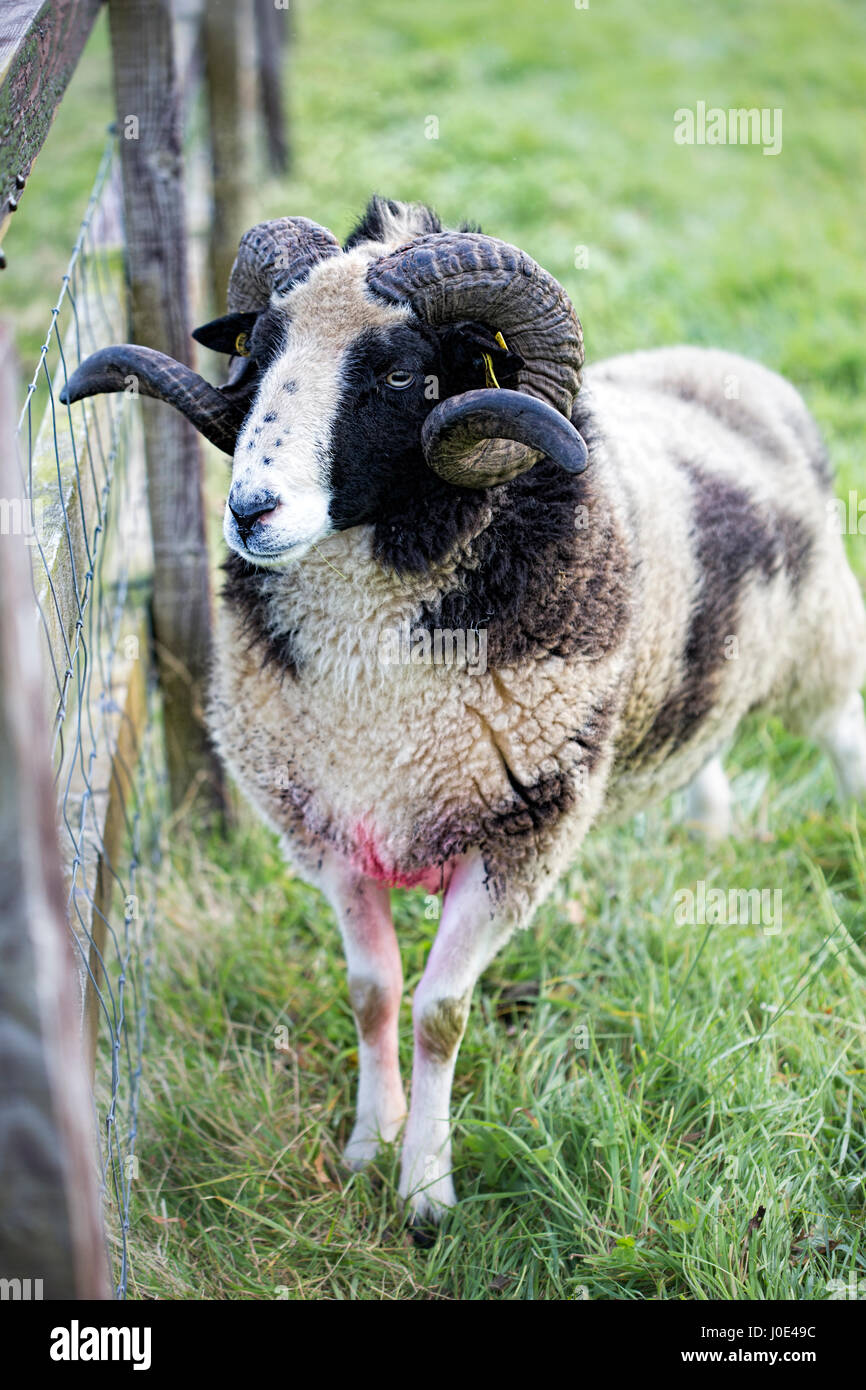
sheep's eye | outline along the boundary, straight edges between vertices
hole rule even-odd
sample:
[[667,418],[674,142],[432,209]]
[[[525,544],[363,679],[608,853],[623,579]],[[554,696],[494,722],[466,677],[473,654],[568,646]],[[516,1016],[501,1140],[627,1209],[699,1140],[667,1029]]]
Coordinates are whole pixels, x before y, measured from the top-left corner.
[[398,390],[403,390],[409,387],[414,381],[414,375],[409,372],[396,370],[387,374],[385,378],[386,384],[393,389]]

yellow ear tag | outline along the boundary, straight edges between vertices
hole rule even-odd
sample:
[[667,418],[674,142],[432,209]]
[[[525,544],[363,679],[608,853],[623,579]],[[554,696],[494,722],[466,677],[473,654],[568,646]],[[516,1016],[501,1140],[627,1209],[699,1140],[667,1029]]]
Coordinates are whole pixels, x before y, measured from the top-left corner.
[[[498,389],[501,389],[493,369],[491,354],[486,353],[481,353],[485,366],[485,374],[486,386]],[[495,341],[502,350],[507,352],[507,346],[501,332],[497,331],[495,337]]]
[[485,383],[488,388],[495,388],[500,389],[493,368],[491,356],[486,352],[481,354],[485,367]]
[[249,357],[250,353],[247,347],[247,336],[246,332],[242,332],[236,336],[235,345],[235,354],[244,357]]

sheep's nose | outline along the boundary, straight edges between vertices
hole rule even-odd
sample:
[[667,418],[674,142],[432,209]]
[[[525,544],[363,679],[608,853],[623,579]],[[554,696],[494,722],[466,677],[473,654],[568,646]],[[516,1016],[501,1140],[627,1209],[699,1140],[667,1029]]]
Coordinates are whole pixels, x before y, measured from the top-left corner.
[[275,509],[279,502],[279,498],[269,491],[260,489],[245,489],[234,483],[230,490],[228,501],[229,508],[237,524],[239,531],[244,534],[248,533],[260,518]]

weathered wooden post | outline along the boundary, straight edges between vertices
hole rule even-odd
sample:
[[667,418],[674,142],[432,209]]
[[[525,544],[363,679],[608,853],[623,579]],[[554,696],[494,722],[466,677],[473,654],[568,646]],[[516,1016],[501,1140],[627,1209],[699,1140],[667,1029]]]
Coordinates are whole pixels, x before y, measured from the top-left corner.
[[[101,1299],[110,1297],[110,1281],[98,1202],[91,1099],[81,1039],[62,872],[55,826],[56,797],[50,765],[40,644],[36,639],[30,558],[23,534],[0,534],[0,1148],[4,1178],[0,1184],[0,1276],[3,1298]],[[17,395],[10,333],[0,324],[0,498],[26,506],[13,435]]]
[[253,119],[254,105],[252,0],[208,0],[202,17],[208,109],[208,127],[211,152],[213,205],[209,251],[209,278],[214,313],[225,313],[226,288],[240,238],[250,224],[249,207],[253,161]]
[[[124,197],[131,339],[188,363],[192,361],[186,253],[186,229],[179,107],[170,0],[108,0]],[[149,506],[154,555],[154,631],[164,705],[167,760],[172,804],[176,808],[200,798],[212,809],[223,804],[223,780],[204,728],[202,706],[211,642],[211,599],[203,498],[201,449],[197,433],[185,418],[154,402],[143,399]]]
[[291,146],[283,91],[285,56],[288,46],[291,14],[287,2],[279,4],[272,0],[254,0],[259,84],[259,105],[264,127],[269,164],[272,172],[279,175],[287,172],[290,165]]

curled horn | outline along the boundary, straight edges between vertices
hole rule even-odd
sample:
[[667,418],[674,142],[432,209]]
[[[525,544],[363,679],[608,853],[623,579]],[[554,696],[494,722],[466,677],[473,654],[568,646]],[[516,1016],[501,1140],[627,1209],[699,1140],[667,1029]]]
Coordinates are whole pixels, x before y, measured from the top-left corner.
[[[518,391],[502,389],[481,389],[467,392],[446,399],[429,414],[422,429],[422,445],[426,459],[439,475],[456,485],[474,488],[491,485],[488,462],[483,446],[493,440],[514,442],[533,455],[549,457],[567,471],[580,474],[587,466],[588,454],[586,444],[571,422],[546,402]],[[498,468],[495,481],[505,481],[525,470],[523,459],[515,457],[514,470],[503,476]]]
[[242,237],[230,277],[227,298],[230,313],[266,309],[273,293],[278,293],[306,274],[313,265],[343,251],[331,232],[309,219],[302,217],[286,217],[261,223],[249,229]]
[[[59,396],[64,405],[99,393],[126,391],[133,376],[140,393],[166,402],[182,412],[203,435],[230,456],[256,384],[255,376],[245,391],[216,389],[188,366],[151,348],[130,344],[102,349],[85,360],[72,374]],[[273,293],[281,291],[325,257],[342,253],[339,244],[330,232],[304,217],[276,219],[253,227],[243,235],[230,279],[228,298],[230,311],[256,311],[266,308]]]
[[158,351],[138,345],[126,344],[102,349],[91,355],[75,370],[60,394],[61,403],[68,404],[96,394],[128,391],[133,380],[139,393],[171,404],[189,419],[196,429],[224,453],[233,454],[235,442],[246,412],[238,403],[229,399],[189,367]]
[[[568,430],[556,434],[560,452],[570,429],[572,436],[571,464],[586,462],[586,449],[570,422],[584,358],[582,329],[563,286],[524,252],[502,241],[476,233],[441,233],[424,236],[371,264],[366,276],[371,290],[393,302],[408,302],[421,320],[434,325],[462,319],[476,319],[502,334],[510,349],[524,358],[516,392],[465,392],[465,413],[458,429],[454,396],[435,407],[427,421],[425,456],[430,467],[446,480],[465,486],[481,487],[508,480],[527,470],[547,452],[546,438],[554,438],[547,414],[519,412],[511,397],[525,393],[565,419]],[[495,404],[487,400],[475,408],[468,397],[494,395],[500,398]],[[529,432],[538,425],[538,436]]]

